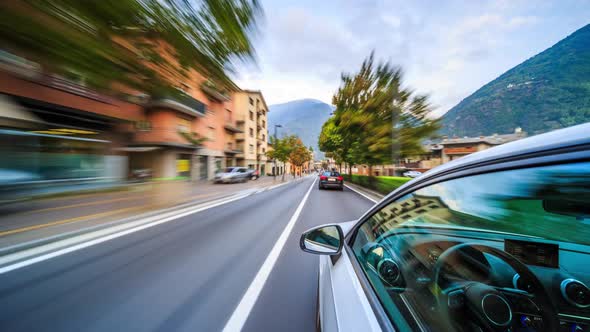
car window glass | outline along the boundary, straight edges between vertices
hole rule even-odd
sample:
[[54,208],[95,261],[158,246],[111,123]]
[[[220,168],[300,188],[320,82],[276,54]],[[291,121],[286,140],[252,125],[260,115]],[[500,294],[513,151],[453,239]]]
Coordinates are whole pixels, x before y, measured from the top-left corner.
[[[529,254],[530,247],[512,253],[528,264],[556,269],[590,272],[588,268],[581,268],[580,261],[590,258],[590,162],[496,172],[455,179],[421,188],[396,200],[375,213],[360,226],[352,242],[352,250],[390,318],[394,321],[404,317],[406,322],[413,322],[412,315],[398,308],[408,308],[425,325],[436,331],[444,331],[457,324],[449,312],[439,308],[442,291],[441,282],[434,282],[434,268],[439,258],[448,249],[460,243],[482,243],[504,250],[505,243],[538,243],[548,243],[539,249],[543,253]],[[446,273],[441,281],[444,286],[460,280],[475,281],[496,286],[513,287],[514,270],[497,258],[475,251],[444,265]],[[572,254],[549,254],[550,245],[583,253],[579,257]]]

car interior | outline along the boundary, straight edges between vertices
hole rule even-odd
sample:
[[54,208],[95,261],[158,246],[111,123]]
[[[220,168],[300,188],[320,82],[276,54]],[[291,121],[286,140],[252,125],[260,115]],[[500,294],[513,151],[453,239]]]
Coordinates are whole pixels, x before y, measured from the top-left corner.
[[589,331],[590,318],[590,263],[590,239],[586,223],[590,221],[590,182],[584,170],[590,169],[589,162],[491,173],[456,179],[422,188],[391,203],[375,213],[360,226],[352,240],[352,248],[367,278],[393,324],[413,330],[432,331]]

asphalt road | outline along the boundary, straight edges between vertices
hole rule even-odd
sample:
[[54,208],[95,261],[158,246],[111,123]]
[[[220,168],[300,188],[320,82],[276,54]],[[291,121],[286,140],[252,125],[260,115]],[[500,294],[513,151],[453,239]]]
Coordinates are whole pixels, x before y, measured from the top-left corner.
[[[224,327],[315,179],[310,177],[301,181],[292,183],[95,245],[9,272],[0,275],[0,331],[219,331]],[[315,295],[317,280],[317,256],[301,252],[298,247],[299,236],[306,228],[325,223],[349,221],[358,218],[373,203],[351,191],[319,191],[315,182],[306,203],[244,325],[243,331],[314,331]]]
[[272,177],[263,177],[257,180],[245,183],[227,184],[213,184],[209,182],[199,182],[195,183],[185,182],[177,183],[139,184],[121,187],[119,191],[109,192],[86,193],[68,196],[12,202],[0,205],[0,249],[20,244],[115,221],[175,204],[186,202],[197,203],[255,188],[271,186],[282,182],[278,178],[275,182]]

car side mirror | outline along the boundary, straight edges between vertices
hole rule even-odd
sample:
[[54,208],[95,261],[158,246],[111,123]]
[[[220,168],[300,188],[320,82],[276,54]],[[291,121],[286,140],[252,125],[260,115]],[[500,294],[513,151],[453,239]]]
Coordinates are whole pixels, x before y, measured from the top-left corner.
[[310,229],[302,234],[300,240],[300,247],[303,251],[315,254],[324,255],[336,255],[340,253],[344,242],[344,237],[343,232],[340,226],[335,224],[331,224],[327,225],[323,225]]

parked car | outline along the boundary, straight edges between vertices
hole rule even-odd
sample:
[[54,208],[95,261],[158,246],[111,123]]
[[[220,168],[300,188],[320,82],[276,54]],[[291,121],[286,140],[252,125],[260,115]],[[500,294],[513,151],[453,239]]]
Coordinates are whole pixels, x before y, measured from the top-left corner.
[[590,123],[513,142],[467,156],[436,168],[390,193],[356,221],[318,226],[303,233],[300,240],[302,250],[320,255],[318,285],[317,325],[324,331],[588,331],[590,318],[590,170]]
[[215,175],[214,180],[215,183],[226,183],[247,182],[250,178],[251,174],[248,168],[242,167],[228,167],[223,170]]
[[413,178],[415,178],[423,174],[421,173],[423,172],[416,171],[410,170],[412,171],[407,171],[403,173],[403,176]]
[[151,179],[152,175],[152,173],[151,169],[133,169],[131,173],[131,180],[143,182],[143,181],[147,181]]
[[319,178],[318,187],[321,190],[327,188],[336,188],[340,190],[343,190],[343,178],[340,174],[340,173],[333,171],[326,171],[322,173],[321,174]]
[[260,173],[259,170],[253,169],[248,169],[249,175],[249,179],[252,180],[256,180],[260,177]]

